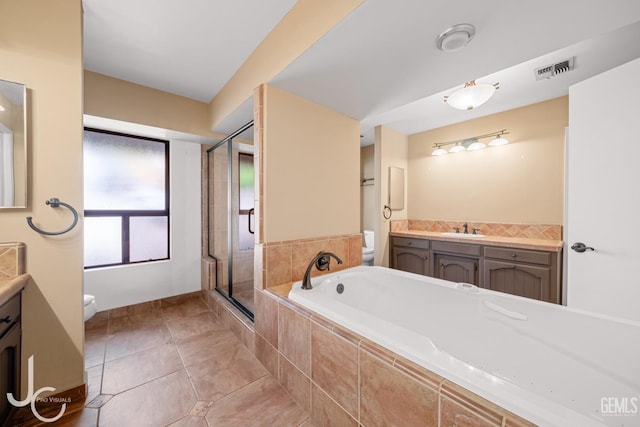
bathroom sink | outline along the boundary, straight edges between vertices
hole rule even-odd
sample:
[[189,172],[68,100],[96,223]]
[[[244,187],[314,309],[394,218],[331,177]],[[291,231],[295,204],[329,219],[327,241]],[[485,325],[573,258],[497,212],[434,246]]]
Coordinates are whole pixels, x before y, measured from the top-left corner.
[[467,234],[463,233],[449,232],[442,232],[441,234],[444,236],[450,237],[463,238],[481,238],[486,236],[482,234],[473,234],[469,233]]

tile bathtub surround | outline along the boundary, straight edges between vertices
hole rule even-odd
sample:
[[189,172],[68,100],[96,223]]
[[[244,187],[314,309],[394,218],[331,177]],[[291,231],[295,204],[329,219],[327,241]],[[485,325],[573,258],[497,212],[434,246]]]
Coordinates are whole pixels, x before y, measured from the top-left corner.
[[[492,223],[467,221],[470,233],[473,228],[478,228],[481,234],[491,236],[534,239],[551,240],[562,240],[562,225],[536,224],[522,224]],[[454,227],[462,228],[464,221],[445,221],[423,220],[391,220],[391,231],[407,231],[414,230],[419,231],[450,232],[454,231]]]
[[299,281],[303,278],[309,262],[322,250],[334,253],[343,260],[343,264],[337,264],[335,260],[331,260],[330,271],[321,272],[315,269],[312,272],[312,277],[337,271],[362,264],[362,234],[357,234],[311,239],[304,239],[291,241],[262,244],[256,254],[263,254],[257,261],[258,267],[255,271],[261,271],[262,275],[255,282],[255,288],[260,289],[268,288],[290,282]]
[[272,290],[255,290],[257,312],[255,328],[255,356],[278,379],[280,383],[297,401],[300,406],[308,410],[315,425],[374,426],[379,425],[434,426],[464,425],[475,426],[514,426],[529,427],[533,424],[471,392],[380,346],[326,319],[295,304]]
[[26,272],[26,244],[19,242],[8,242],[6,243],[0,243],[0,280],[10,279]]
[[201,294],[203,299],[209,308],[220,318],[222,322],[242,343],[252,354],[255,354],[255,331],[254,324],[243,314],[227,300],[215,290],[210,291],[202,291]]
[[[311,259],[322,250],[334,253],[343,260],[343,264],[337,264],[336,260],[331,261],[330,270],[323,272],[313,269],[312,277],[337,271],[362,264],[362,235],[358,234],[335,236],[323,238],[307,239],[254,245],[254,289],[262,289],[301,280]],[[201,259],[202,283],[201,290],[215,290],[216,270],[216,261],[208,256]],[[223,280],[224,269],[218,264],[218,276]]]

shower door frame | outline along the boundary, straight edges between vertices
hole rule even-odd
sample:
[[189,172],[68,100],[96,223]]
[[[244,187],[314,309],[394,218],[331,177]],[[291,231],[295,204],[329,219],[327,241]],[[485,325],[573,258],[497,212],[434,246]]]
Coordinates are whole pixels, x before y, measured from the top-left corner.
[[[216,256],[211,254],[210,244],[212,231],[209,225],[207,232],[207,238],[208,256],[212,257],[216,262],[216,279],[215,290],[232,304],[252,321],[254,320],[254,313],[233,297],[233,213],[232,207],[233,197],[233,139],[247,130],[254,125],[254,121],[252,120],[217,143],[206,151],[207,155],[207,206],[211,206],[209,198],[211,193],[209,174],[211,173],[211,166],[209,154],[228,143],[227,164],[227,227],[228,231],[227,236],[227,255],[228,295],[223,292],[218,286],[218,279],[217,264],[219,260]],[[207,213],[207,223],[209,220],[210,212]]]

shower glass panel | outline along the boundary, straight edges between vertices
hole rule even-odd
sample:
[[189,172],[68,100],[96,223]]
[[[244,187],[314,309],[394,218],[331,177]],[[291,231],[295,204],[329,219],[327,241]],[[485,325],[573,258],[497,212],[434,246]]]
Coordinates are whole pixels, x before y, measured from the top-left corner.
[[208,241],[209,255],[216,260],[216,290],[224,296],[249,317],[253,320],[253,291],[254,239],[253,228],[255,223],[254,212],[253,171],[253,124],[249,123],[239,130],[208,150],[208,182],[209,232]]
[[229,161],[229,141],[216,146],[208,152],[208,174],[209,236],[209,255],[216,260],[216,288],[221,291],[225,296],[229,296],[229,287],[228,268],[224,268],[230,263],[229,254],[228,236],[229,220]]

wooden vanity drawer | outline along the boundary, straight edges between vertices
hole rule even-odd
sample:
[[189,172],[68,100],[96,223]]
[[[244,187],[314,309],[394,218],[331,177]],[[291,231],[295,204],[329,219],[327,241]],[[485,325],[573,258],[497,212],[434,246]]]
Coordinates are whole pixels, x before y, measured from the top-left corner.
[[551,265],[551,253],[547,252],[534,251],[528,250],[497,247],[484,247],[484,256],[487,258],[492,258],[496,259],[520,262],[543,265]]
[[481,250],[481,245],[459,243],[443,241],[433,241],[432,246],[433,251],[453,253],[459,255],[480,256]]
[[430,241],[425,239],[416,238],[396,237],[392,237],[392,246],[398,246],[411,247],[423,249],[429,249],[430,245]]
[[19,320],[21,309],[21,297],[19,292],[18,294],[11,298],[10,300],[0,307],[0,337],[2,337],[7,330],[14,324]]

